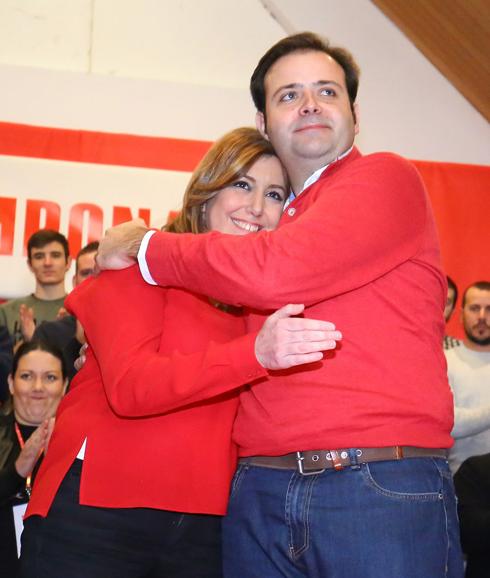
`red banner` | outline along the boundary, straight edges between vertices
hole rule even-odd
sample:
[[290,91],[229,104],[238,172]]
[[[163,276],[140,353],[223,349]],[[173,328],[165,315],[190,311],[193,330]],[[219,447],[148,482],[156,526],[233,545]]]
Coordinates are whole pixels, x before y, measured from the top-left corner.
[[[36,158],[108,165],[191,172],[208,149],[211,142],[105,133],[91,131],[58,129],[0,122],[0,155]],[[484,166],[422,161],[415,161],[429,192],[433,205],[440,236],[444,265],[448,273],[458,284],[460,292],[472,282],[489,278],[488,255],[488,216],[490,212],[490,168]],[[88,214],[88,238],[98,238],[102,232],[102,216],[100,207],[96,204],[80,202],[71,206],[67,233],[74,253],[80,247],[83,216]],[[26,200],[24,240],[39,226],[42,212],[46,227],[59,228],[60,209],[56,199]],[[0,197],[0,255],[12,255],[17,198]],[[113,206],[112,211],[112,223],[119,223],[132,217],[131,211],[126,207]],[[457,311],[448,327],[452,335],[462,335]],[[140,208],[137,214],[149,221],[149,209]]]

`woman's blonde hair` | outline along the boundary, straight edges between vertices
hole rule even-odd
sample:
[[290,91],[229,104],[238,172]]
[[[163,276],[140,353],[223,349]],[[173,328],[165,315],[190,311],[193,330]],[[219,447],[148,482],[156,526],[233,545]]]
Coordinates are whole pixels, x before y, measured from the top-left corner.
[[249,127],[242,127],[230,131],[214,143],[195,170],[185,191],[182,209],[177,217],[169,224],[164,227],[166,231],[178,233],[201,233],[207,231],[205,214],[203,207],[208,200],[215,196],[217,192],[244,176],[252,165],[263,156],[276,156],[271,144],[256,129]]

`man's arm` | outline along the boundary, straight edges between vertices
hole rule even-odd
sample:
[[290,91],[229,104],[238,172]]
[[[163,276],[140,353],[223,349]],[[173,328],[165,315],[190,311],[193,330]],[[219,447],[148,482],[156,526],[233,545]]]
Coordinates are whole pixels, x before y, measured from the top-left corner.
[[[253,234],[239,237],[212,233],[202,235],[155,233],[149,241],[146,257],[151,275],[159,285],[184,287],[227,303],[262,309],[278,308],[286,303],[299,302],[310,305],[361,286],[379,277],[415,255],[420,248],[427,217],[427,200],[420,177],[412,165],[393,155],[382,154],[360,159],[344,169],[342,174],[333,176],[328,188],[320,194],[316,202],[297,218],[283,216],[283,225],[276,231]],[[138,233],[139,237],[145,232],[141,227]],[[132,258],[136,243],[132,243]]]
[[118,273],[107,273],[78,287],[67,300],[66,305],[73,311],[84,327],[91,348],[97,360],[110,405],[118,415],[132,417],[158,414],[225,393],[267,375],[266,367],[274,369],[283,369],[302,363],[318,361],[323,357],[321,351],[333,348],[340,335],[329,322],[306,319],[292,319],[289,315],[301,313],[303,306],[289,306],[269,317],[259,335],[249,334],[225,343],[210,342],[203,351],[187,354],[175,351],[170,354],[158,353],[165,310],[165,292],[144,283],[135,267]]
[[454,426],[451,434],[455,439],[459,439],[478,434],[486,430],[490,429],[490,406],[468,408],[455,406],[454,411]]

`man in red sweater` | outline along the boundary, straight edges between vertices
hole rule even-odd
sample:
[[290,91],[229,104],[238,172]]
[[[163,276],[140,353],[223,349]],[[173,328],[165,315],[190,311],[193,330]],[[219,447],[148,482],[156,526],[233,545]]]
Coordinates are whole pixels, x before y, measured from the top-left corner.
[[[293,194],[277,230],[238,237],[210,233],[203,235],[176,235],[149,231],[138,222],[112,229],[101,245],[99,263],[102,268],[122,268],[137,260],[147,282],[183,287],[219,300],[264,312],[291,302],[306,303],[305,316],[331,320],[344,332],[342,346],[319,362],[297,369],[274,372],[242,393],[233,435],[242,455],[234,483],[224,531],[224,564],[226,578],[329,576],[337,578],[458,578],[463,574],[454,492],[445,454],[452,444],[453,406],[441,344],[444,332],[443,312],[447,290],[432,211],[421,180],[412,164],[388,152],[364,156],[352,145],[360,123],[356,101],[359,69],[348,51],[330,45],[309,32],[285,38],[271,48],[260,61],[250,81],[259,130],[272,142],[290,177]],[[263,318],[258,312],[250,315],[250,329],[259,325]]]

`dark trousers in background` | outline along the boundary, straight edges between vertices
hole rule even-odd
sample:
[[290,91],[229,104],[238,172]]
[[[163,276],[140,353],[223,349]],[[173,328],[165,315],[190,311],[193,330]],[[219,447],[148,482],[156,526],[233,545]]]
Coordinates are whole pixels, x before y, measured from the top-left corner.
[[83,462],[76,460],[63,481],[47,517],[33,516],[27,519],[22,537],[21,578],[218,578],[222,577],[221,564],[221,516],[190,514],[142,508],[124,509],[90,507],[79,505],[79,491],[81,470]]

